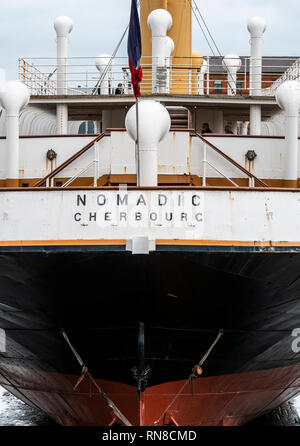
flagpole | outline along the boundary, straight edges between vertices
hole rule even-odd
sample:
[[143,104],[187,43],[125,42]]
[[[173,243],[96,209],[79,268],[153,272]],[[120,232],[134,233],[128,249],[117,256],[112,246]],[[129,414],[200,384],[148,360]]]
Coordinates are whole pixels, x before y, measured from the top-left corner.
[[140,24],[140,20],[138,10],[137,0],[131,0],[131,9],[129,27],[127,47],[129,62],[129,66],[131,73],[131,82],[133,87],[133,91],[136,99],[136,142],[135,147],[136,169],[136,185],[140,188],[140,155],[139,151],[140,147],[139,128],[139,108],[140,84],[142,80],[142,69],[140,64],[142,55],[141,29]]
[[139,99],[137,96],[136,101],[136,133],[137,137],[136,142],[136,181],[137,187],[140,187],[140,170],[139,143]]

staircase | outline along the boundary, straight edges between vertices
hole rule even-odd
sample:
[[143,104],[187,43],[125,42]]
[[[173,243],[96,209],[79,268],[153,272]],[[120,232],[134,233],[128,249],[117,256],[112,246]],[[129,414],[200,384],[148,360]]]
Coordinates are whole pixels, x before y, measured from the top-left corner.
[[183,107],[169,107],[167,108],[171,118],[171,128],[182,129],[188,129],[189,127],[189,110]]
[[[67,167],[74,161],[93,147],[95,143],[96,143],[106,136],[106,134],[105,133],[101,133],[89,143],[76,153],[72,155],[69,159],[64,162],[59,166],[35,184],[34,187],[48,187],[52,185],[53,185],[54,177],[64,169]],[[69,180],[68,179],[68,184],[72,179],[73,181],[73,178]]]

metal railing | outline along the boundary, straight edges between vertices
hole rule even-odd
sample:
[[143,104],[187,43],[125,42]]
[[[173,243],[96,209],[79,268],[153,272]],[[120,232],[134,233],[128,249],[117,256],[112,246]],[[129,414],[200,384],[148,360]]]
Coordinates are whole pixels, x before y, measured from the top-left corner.
[[[131,77],[127,57],[115,57],[111,59],[108,67],[101,65],[101,58],[89,57],[72,57],[67,59],[65,82],[60,92],[57,86],[57,58],[19,58],[19,79],[27,85],[32,95],[54,95],[58,94],[77,95],[113,95],[117,94],[132,95]],[[206,68],[204,73],[204,65],[201,69],[202,60],[198,58],[186,57],[155,58],[149,57],[142,57],[143,77],[141,88],[142,94],[157,93],[164,94],[209,95],[228,94],[228,86],[232,81],[231,76],[222,65],[222,57],[204,57]],[[263,59],[262,66],[262,95],[273,95],[277,84],[286,79],[294,78],[299,75],[299,62],[297,58],[274,58],[268,57]],[[236,95],[243,96],[251,96],[256,88],[250,86],[250,68],[251,62],[249,57],[241,57],[241,68],[237,72]],[[97,58],[98,68],[95,63]]]
[[269,95],[273,96],[280,85],[286,81],[291,80],[299,80],[300,78],[300,59],[297,59],[284,73],[284,74],[277,79],[270,87],[262,91],[264,95]]
[[75,180],[79,178],[84,174],[85,174],[91,170],[92,170],[91,175],[93,179],[93,186],[96,187],[99,176],[99,143],[98,141],[94,143],[94,160],[87,165],[87,166],[83,168],[76,174],[63,184],[62,187],[67,187],[72,184]]
[[[60,174],[75,161],[91,149],[94,149],[94,159],[75,173],[73,176],[65,180],[60,179],[60,187],[69,187],[76,179],[83,178],[93,178],[93,183],[88,185],[96,187],[100,176],[99,166],[100,148],[100,142],[107,134],[102,133],[73,155],[59,166],[35,184],[35,187],[54,187],[55,178]],[[218,154],[221,158],[227,162],[241,173],[248,177],[249,183],[249,187],[253,188],[257,186],[266,188],[269,186],[222,151],[200,134],[196,133],[196,135],[203,143],[203,158],[201,162],[203,165],[202,184],[203,188],[207,186],[207,178],[211,178],[207,174],[207,166],[208,166],[236,187],[241,187],[227,175],[223,173],[219,167],[217,167],[208,160],[207,153],[207,149],[208,147]],[[106,174],[111,174],[108,170]],[[238,178],[243,178],[239,176]]]
[[211,163],[207,159],[207,147],[211,148],[215,152],[228,162],[238,170],[248,177],[249,183],[249,187],[253,188],[257,185],[261,187],[268,187],[268,185],[261,180],[230,157],[201,135],[196,132],[196,136],[203,142],[203,159],[202,161],[203,165],[203,169],[202,186],[205,188],[207,179],[207,172],[206,167],[208,165],[226,179],[237,188],[242,186],[240,186],[230,178],[223,173]]
[[35,187],[53,187],[55,178],[60,173],[72,163],[92,148],[94,148],[94,160],[68,180],[61,187],[66,187],[72,183],[75,179],[79,177],[84,173],[92,166],[94,167],[93,172],[93,185],[96,186],[99,176],[98,172],[99,160],[99,141],[107,135],[105,133],[101,133],[89,143],[73,155],[67,160],[35,184]]
[[45,73],[39,70],[34,64],[24,60],[25,59],[19,58],[19,80],[21,80],[26,84],[32,94],[33,90],[35,95],[52,95],[56,94],[56,82],[51,79],[54,73]]

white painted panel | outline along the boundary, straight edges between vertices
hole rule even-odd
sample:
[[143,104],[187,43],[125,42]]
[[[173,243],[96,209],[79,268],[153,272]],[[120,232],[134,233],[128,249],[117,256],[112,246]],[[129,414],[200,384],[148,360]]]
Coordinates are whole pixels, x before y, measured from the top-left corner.
[[[256,241],[289,242],[300,242],[300,192],[242,191],[205,191],[201,190],[183,191],[110,191],[106,190],[78,191],[63,190],[59,191],[28,191],[19,192],[0,192],[0,233],[1,241],[16,240],[31,240],[126,239],[139,236],[146,236],[150,239],[175,239],[219,240],[250,242]],[[157,213],[157,217],[151,220],[151,213]],[[121,219],[121,211],[128,216]],[[174,215],[170,221],[170,212]],[[127,194],[128,203],[124,200]],[[162,200],[160,207],[158,199]],[[182,218],[182,213],[187,215]]]
[[130,138],[127,132],[111,132],[111,174],[135,174],[136,170],[135,161],[135,145],[134,141]]
[[[253,150],[256,152],[257,156],[253,164],[251,164],[252,173],[259,178],[279,179],[283,177],[283,173],[285,149],[285,140],[276,138],[263,138],[213,137],[206,138],[213,144],[245,168],[249,169],[249,163],[245,164],[245,155],[249,150]],[[211,149],[208,148],[209,161],[217,162],[217,166],[221,167],[228,176],[243,177],[245,175],[239,175],[236,168],[231,168],[229,163],[225,161]],[[197,138],[193,138],[199,142],[193,141],[197,148],[198,147],[204,144]],[[300,168],[299,170],[299,178],[300,176]]]
[[[158,146],[158,174],[189,174],[188,164],[189,165],[190,138],[191,139],[188,132],[170,132]],[[135,144],[126,132],[111,132],[111,146],[112,174],[135,174],[136,170],[135,163]]]
[[189,174],[189,167],[190,149],[191,139],[188,132],[170,132],[163,141],[159,143],[158,150],[158,174]]
[[[241,165],[249,169],[249,164],[244,158],[248,150],[255,150],[257,157],[251,165],[252,172],[259,178],[281,179],[283,175],[285,148],[285,139],[267,138],[211,137],[207,139],[218,147]],[[46,154],[49,149],[53,149],[58,154],[55,167],[61,164],[92,140],[94,136],[87,137],[43,138],[20,138],[20,177],[25,179],[30,178],[41,178],[50,172],[51,163],[46,161]],[[189,132],[170,132],[164,140],[158,145],[158,170],[160,174],[186,174],[190,173],[202,176],[203,168],[203,143],[198,137],[190,137]],[[108,174],[135,174],[135,145],[126,132],[112,132],[111,136],[104,137],[99,144],[100,161],[99,166],[99,175]],[[245,175],[238,170],[207,146],[207,160],[226,176],[245,179]],[[67,178],[73,176],[86,166],[93,158],[93,148],[83,156],[71,164],[59,177]],[[0,180],[5,178],[6,139],[0,139]],[[221,175],[208,166],[207,176],[217,177]],[[300,178],[300,165],[298,176]],[[89,172],[84,175],[90,176]]]
[[[53,149],[57,154],[56,162],[58,166],[65,161],[95,138],[94,134],[93,136],[79,137],[72,137],[30,138],[20,138],[20,177],[25,179],[28,178],[41,178],[50,173],[50,161],[48,164],[48,168],[47,170],[46,154],[49,149]],[[6,139],[0,139],[0,177],[1,179],[5,178],[5,163]]]

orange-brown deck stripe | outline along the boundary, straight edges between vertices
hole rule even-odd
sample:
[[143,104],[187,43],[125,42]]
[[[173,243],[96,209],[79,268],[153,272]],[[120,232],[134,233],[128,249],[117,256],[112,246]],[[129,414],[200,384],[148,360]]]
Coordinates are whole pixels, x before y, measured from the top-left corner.
[[[262,242],[254,241],[234,241],[212,240],[178,240],[156,239],[156,245],[193,246],[241,246],[284,247],[300,246],[300,242],[280,242],[266,241]],[[0,241],[0,246],[59,246],[82,245],[89,246],[91,245],[108,246],[126,245],[126,239],[116,239],[106,240],[102,239],[88,240],[77,239],[75,240],[24,240]]]

